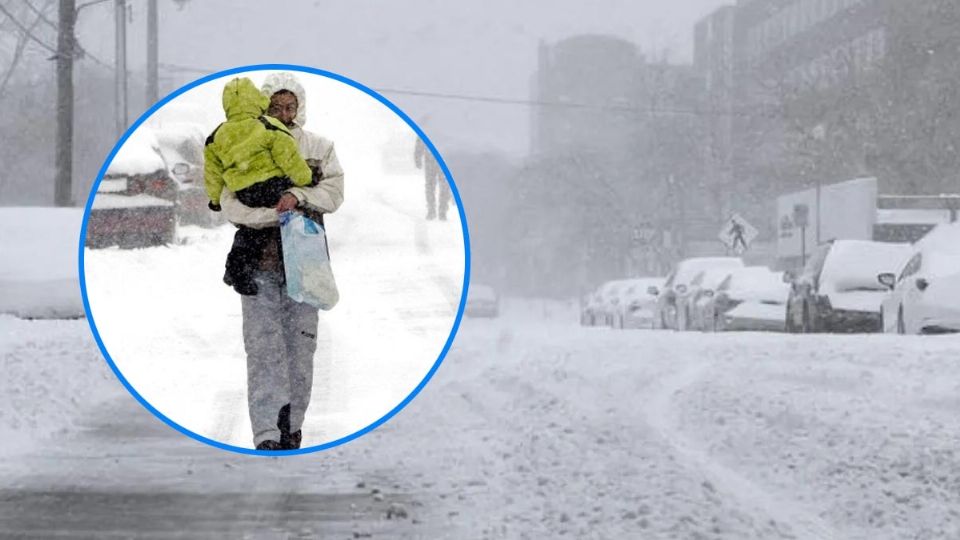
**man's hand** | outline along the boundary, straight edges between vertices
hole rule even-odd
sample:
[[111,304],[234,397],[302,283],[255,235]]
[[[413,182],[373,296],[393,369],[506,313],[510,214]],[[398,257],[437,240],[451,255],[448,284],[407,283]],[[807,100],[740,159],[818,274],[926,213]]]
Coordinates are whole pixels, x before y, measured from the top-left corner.
[[212,211],[216,212],[220,212],[221,210],[221,205],[210,201],[208,203],[208,208]]
[[287,211],[291,211],[295,209],[299,203],[298,199],[293,194],[289,193],[284,193],[280,199],[276,207],[277,212],[280,213]]

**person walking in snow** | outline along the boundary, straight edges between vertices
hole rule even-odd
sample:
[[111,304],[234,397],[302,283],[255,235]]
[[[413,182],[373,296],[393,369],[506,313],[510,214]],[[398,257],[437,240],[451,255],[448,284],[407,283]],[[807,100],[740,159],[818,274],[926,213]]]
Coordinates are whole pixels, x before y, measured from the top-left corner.
[[446,220],[447,210],[452,197],[450,187],[436,159],[426,146],[422,139],[418,138],[415,144],[414,158],[417,169],[423,169],[425,178],[425,191],[427,211],[426,220],[432,220],[438,217],[442,220]]
[[248,384],[248,405],[255,447],[260,450],[287,450],[300,448],[302,441],[302,427],[312,393],[314,356],[317,348],[318,309],[307,304],[295,302],[286,294],[278,220],[280,212],[301,211],[322,225],[324,214],[335,212],[344,200],[344,174],[331,141],[303,129],[306,118],[306,94],[295,75],[284,72],[268,75],[260,90],[270,100],[267,114],[276,119],[291,133],[317,182],[313,187],[292,187],[284,191],[275,208],[261,208],[245,205],[229,190],[224,191],[220,201],[224,215],[232,223],[253,229],[270,231],[270,239],[256,255],[254,280],[258,289],[255,295],[241,296],[244,344],[247,356]]

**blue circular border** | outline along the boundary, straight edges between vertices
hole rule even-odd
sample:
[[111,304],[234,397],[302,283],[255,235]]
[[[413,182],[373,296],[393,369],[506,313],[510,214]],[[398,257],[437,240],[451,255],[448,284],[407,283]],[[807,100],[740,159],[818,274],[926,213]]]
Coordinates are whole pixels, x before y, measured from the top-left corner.
[[[290,64],[255,64],[230,69],[214,73],[189,83],[166,96],[139,117],[126,131],[110,152],[100,170],[86,202],[79,240],[78,255],[80,286],[83,304],[88,323],[99,348],[110,367],[127,390],[148,410],[175,430],[206,444],[236,453],[265,456],[277,456],[307,454],[339,446],[368,433],[390,419],[411,402],[420,392],[435,374],[449,351],[460,325],[465,309],[470,276],[471,256],[468,227],[461,198],[448,167],[432,142],[414,121],[394,104],[372,89],[341,75],[320,69]],[[176,97],[197,86],[234,74],[266,70],[273,71],[297,71],[326,77],[348,85],[369,95],[387,107],[404,120],[425,143],[439,164],[451,188],[461,221],[464,242],[465,260],[463,283],[458,311],[449,335],[439,356],[422,381],[405,399],[382,417],[357,432],[321,445],[296,450],[278,451],[263,451],[226,444],[207,438],[181,426],[156,409],[137,392],[122,374],[108,352],[99,333],[89,304],[84,267],[84,257],[86,230],[94,198],[101,182],[117,152],[136,129],[157,110]]]

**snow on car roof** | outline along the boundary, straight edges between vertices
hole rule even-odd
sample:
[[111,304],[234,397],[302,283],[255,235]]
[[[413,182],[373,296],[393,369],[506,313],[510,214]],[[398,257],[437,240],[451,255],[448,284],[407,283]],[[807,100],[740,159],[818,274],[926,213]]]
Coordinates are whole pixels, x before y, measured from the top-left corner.
[[782,273],[773,271],[767,267],[759,266],[736,269],[721,285],[731,298],[742,300],[769,301],[785,302],[789,294],[790,286],[783,282]]
[[130,196],[107,193],[98,193],[93,202],[92,209],[140,208],[163,206],[173,206],[174,202],[170,201],[146,194],[139,194]]
[[885,290],[885,286],[879,283],[877,276],[882,273],[899,271],[913,252],[910,244],[876,242],[859,240],[836,240],[829,251],[820,276],[821,286],[827,290],[842,291],[865,290]]
[[950,223],[938,225],[914,244],[915,248],[926,253],[935,251],[960,255],[960,223]]
[[165,169],[165,164],[157,149],[159,145],[153,131],[148,128],[142,127],[134,131],[117,152],[107,170],[107,174],[116,175],[139,175],[148,174]]

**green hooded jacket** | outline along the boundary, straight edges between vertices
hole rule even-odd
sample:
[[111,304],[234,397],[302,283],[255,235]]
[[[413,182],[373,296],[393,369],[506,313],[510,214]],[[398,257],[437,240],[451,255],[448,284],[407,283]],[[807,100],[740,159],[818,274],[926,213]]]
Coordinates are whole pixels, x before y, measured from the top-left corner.
[[297,143],[287,128],[281,122],[263,115],[270,102],[248,78],[235,78],[226,84],[223,91],[222,101],[227,120],[218,127],[207,139],[205,147],[205,185],[209,200],[218,205],[223,187],[235,192],[274,177],[289,177],[295,186],[306,186],[313,180],[311,171],[299,152]]

